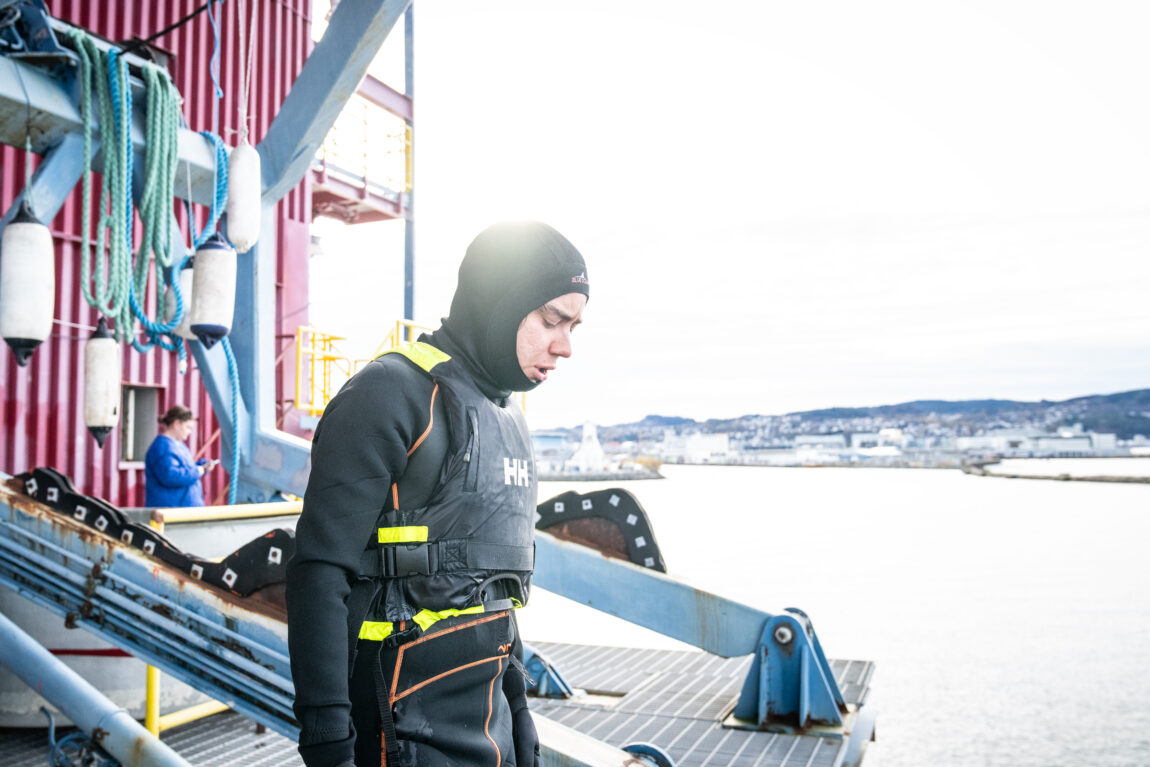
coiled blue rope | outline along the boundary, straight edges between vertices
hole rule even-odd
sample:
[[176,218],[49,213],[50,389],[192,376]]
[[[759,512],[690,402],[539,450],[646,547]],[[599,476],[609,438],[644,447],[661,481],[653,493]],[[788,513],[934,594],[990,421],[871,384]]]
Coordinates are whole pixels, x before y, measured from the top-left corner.
[[227,149],[221,138],[211,131],[201,131],[200,135],[209,141],[213,143],[216,159],[214,171],[215,191],[209,212],[209,218],[200,234],[194,237],[193,248],[198,248],[215,232],[220,217],[226,208],[229,167]]

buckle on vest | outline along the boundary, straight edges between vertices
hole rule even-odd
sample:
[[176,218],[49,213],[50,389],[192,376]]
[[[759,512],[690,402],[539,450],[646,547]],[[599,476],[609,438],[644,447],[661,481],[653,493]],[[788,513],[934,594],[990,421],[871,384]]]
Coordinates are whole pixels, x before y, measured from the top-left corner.
[[431,575],[435,570],[432,562],[431,547],[427,544],[423,544],[412,546],[402,545],[381,546],[381,573],[383,577],[401,577],[411,575]]

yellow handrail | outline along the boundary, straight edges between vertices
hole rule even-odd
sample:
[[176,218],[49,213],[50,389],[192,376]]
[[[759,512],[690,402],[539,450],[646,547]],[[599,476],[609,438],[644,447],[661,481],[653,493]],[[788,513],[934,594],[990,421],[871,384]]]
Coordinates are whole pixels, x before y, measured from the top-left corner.
[[[372,355],[372,360],[384,352],[409,341],[414,341],[418,336],[420,332],[432,332],[432,328],[404,319],[396,320],[394,327],[383,340]],[[407,334],[403,333],[406,328]]]
[[[339,387],[334,382],[333,372],[337,371],[347,377],[355,374],[363,365],[387,351],[415,339],[423,332],[431,332],[433,328],[405,319],[396,320],[394,326],[372,354],[370,359],[355,359],[340,352],[334,343],[346,338],[321,332],[310,326],[298,326],[296,333],[296,384],[295,407],[313,416],[320,415]],[[513,397],[526,412],[526,395],[521,393]]]
[[340,373],[344,378],[352,376],[366,360],[358,360],[342,353],[336,346],[336,341],[346,340],[344,337],[321,332],[310,326],[303,325],[296,328],[296,372],[295,407],[313,416],[320,415],[339,387],[335,383],[336,373]]

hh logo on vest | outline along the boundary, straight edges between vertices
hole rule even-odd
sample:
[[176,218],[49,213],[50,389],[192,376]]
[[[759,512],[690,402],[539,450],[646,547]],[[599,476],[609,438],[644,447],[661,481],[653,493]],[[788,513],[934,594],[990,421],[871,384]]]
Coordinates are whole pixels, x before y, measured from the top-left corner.
[[505,485],[528,487],[530,486],[530,481],[529,464],[528,460],[505,457],[503,460],[504,466],[504,481]]

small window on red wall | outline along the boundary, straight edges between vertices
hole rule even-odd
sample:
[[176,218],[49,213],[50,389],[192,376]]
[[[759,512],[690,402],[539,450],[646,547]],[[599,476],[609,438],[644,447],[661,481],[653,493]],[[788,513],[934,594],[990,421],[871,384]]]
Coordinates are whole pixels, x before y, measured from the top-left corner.
[[155,387],[124,385],[122,389],[122,419],[121,460],[127,462],[142,462],[148,448],[158,433],[159,403],[160,390]]

